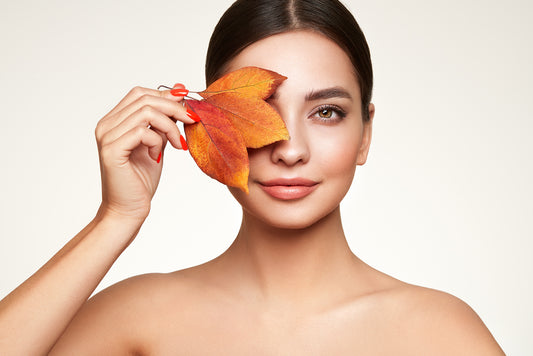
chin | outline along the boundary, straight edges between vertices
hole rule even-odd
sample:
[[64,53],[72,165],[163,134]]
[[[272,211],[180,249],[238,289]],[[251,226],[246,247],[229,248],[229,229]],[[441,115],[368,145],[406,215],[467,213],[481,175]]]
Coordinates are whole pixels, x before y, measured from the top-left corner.
[[303,230],[308,228],[314,225],[318,222],[325,218],[325,216],[316,217],[310,216],[301,216],[301,214],[294,216],[297,214],[289,214],[279,215],[277,214],[259,215],[249,211],[246,211],[243,213],[251,215],[256,219],[260,220],[270,227],[278,229],[291,230]]
[[267,196],[261,192],[251,189],[249,194],[244,193],[238,189],[230,187],[230,191],[243,208],[243,213],[246,218],[266,225],[272,228],[278,229],[295,230],[302,230],[311,227],[331,215],[339,206],[337,199],[326,201],[320,199],[320,195],[307,197],[291,201],[280,201]]

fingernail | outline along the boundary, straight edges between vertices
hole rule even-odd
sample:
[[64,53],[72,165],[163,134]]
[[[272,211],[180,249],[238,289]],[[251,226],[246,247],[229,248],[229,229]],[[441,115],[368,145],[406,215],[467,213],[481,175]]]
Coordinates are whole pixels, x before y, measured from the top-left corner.
[[170,90],[171,95],[176,96],[187,96],[189,92],[189,90],[182,88],[175,88]]
[[188,108],[187,107],[186,113],[190,118],[196,122],[202,121],[201,120],[201,118],[193,111]]
[[175,83],[177,84],[174,84],[173,88],[177,88],[184,89],[185,87],[186,86],[180,83]]
[[157,163],[160,163],[162,156],[162,152],[160,152],[157,159]]
[[186,141],[184,137],[181,134],[180,136],[180,142],[183,150],[188,150],[188,146]]

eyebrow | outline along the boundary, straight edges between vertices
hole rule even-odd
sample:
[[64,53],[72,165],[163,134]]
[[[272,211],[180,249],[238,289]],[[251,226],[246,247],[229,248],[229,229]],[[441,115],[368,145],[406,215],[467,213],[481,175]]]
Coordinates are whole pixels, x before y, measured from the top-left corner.
[[[346,98],[352,100],[351,94],[345,89],[341,87],[330,87],[332,88],[327,88],[319,90],[312,90],[308,93],[307,93],[305,97],[305,101],[312,101],[328,99],[335,98]],[[278,99],[278,93],[274,92],[268,99],[274,100]]]
[[335,98],[346,98],[352,100],[352,97],[348,91],[341,87],[330,87],[332,88],[327,88],[315,91],[314,89],[308,93],[305,98],[306,101],[311,101]]

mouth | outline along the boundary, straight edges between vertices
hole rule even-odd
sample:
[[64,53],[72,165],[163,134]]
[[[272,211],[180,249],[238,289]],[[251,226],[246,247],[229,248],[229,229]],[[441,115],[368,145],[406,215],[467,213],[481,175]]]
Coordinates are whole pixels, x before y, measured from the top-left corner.
[[280,178],[276,179],[258,182],[263,191],[274,198],[282,200],[291,200],[300,199],[312,193],[317,187],[319,183],[315,181],[303,178]]

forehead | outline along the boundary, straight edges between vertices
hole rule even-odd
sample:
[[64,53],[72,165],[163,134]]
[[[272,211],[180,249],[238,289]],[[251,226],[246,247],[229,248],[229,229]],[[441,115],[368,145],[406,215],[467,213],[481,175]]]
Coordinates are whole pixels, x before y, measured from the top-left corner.
[[331,40],[323,35],[312,31],[292,31],[271,36],[251,44],[235,57],[228,65],[228,72],[247,66],[255,66],[275,71],[288,77],[280,88],[295,91],[307,92],[311,89],[317,89],[337,86],[341,86],[356,94],[360,93],[353,66],[348,56],[341,47]]

